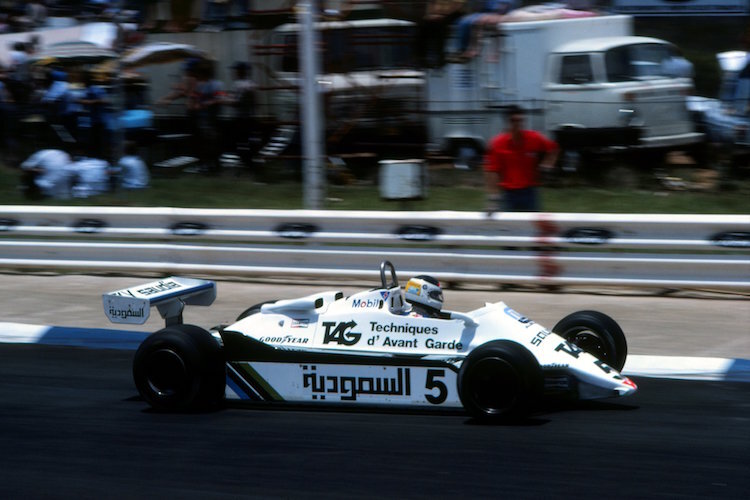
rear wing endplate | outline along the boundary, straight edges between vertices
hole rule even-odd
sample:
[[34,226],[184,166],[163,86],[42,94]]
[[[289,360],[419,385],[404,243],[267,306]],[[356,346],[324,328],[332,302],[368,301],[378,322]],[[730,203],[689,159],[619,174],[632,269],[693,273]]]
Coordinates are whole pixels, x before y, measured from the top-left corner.
[[106,315],[112,323],[135,324],[143,324],[149,319],[151,306],[156,306],[162,318],[164,318],[167,326],[182,323],[182,313],[185,305],[198,305],[207,306],[212,304],[216,297],[216,284],[212,281],[179,277],[171,277],[133,287],[103,294],[103,306]]

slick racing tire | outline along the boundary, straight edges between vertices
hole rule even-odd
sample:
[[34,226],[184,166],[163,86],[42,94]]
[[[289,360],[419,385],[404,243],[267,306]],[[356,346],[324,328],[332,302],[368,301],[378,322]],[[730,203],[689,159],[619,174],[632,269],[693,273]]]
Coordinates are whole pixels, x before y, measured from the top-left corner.
[[532,353],[518,343],[505,340],[499,340],[482,345],[470,353],[462,365],[458,375],[459,397],[464,407],[473,417],[486,422],[510,422],[526,418],[543,394],[543,375],[540,365]]
[[208,331],[194,325],[176,325],[159,330],[145,339],[136,352],[133,365],[133,375],[136,386],[141,396],[155,409],[168,412],[203,411],[216,407],[224,400],[226,373],[223,351],[219,343]]
[[558,322],[553,329],[554,332],[589,353],[593,355],[618,371],[622,371],[627,357],[627,345],[624,333],[615,320],[601,312],[588,310],[571,313]]

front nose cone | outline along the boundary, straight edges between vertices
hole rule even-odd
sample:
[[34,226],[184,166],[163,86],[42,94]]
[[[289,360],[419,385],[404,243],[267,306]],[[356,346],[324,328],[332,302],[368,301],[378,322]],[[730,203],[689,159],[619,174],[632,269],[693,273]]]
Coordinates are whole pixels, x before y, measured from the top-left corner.
[[625,377],[623,381],[621,381],[619,386],[616,389],[620,396],[625,396],[630,395],[636,392],[638,388],[636,384],[629,378]]

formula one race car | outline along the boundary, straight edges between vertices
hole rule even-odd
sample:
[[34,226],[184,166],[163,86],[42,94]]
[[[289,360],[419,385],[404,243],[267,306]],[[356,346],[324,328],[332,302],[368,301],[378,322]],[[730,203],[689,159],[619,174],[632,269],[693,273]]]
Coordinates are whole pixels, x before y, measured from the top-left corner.
[[280,300],[256,305],[241,313],[234,324],[207,329],[181,323],[184,305],[211,305],[217,293],[214,282],[175,277],[103,295],[104,311],[112,322],[142,324],[147,320],[151,306],[157,307],[167,326],[146,338],[135,354],[133,369],[134,381],[142,397],[154,408],[165,411],[187,411],[215,406],[225,399],[311,404],[437,408],[464,408],[471,416],[486,420],[508,420],[526,416],[543,396],[566,395],[582,400],[632,395],[637,385],[619,373],[625,363],[627,347],[622,329],[610,317],[595,311],[579,311],[564,318],[550,331],[502,303],[490,303],[467,313],[442,310],[435,318],[420,314],[404,297],[423,292],[407,285],[406,295],[399,285],[393,265],[385,260],[380,267],[381,286],[346,297],[341,292],[329,291],[290,300]]

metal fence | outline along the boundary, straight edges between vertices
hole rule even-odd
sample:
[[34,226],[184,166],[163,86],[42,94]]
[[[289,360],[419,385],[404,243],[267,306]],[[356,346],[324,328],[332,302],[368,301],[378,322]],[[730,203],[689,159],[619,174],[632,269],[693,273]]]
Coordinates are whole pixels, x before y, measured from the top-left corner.
[[185,209],[172,208],[0,206],[0,268],[127,272],[192,273],[215,275],[304,277],[309,276],[377,279],[379,261],[390,259],[404,275],[427,272],[445,281],[569,285],[651,286],[673,288],[705,287],[732,290],[750,290],[750,215],[586,214],[546,213],[411,212]]

